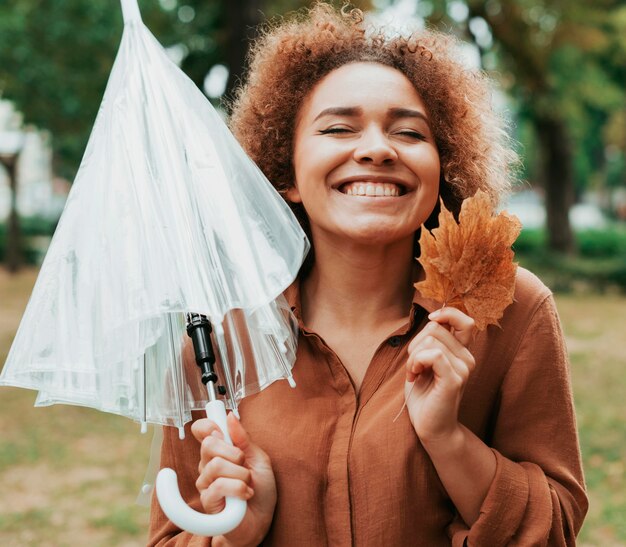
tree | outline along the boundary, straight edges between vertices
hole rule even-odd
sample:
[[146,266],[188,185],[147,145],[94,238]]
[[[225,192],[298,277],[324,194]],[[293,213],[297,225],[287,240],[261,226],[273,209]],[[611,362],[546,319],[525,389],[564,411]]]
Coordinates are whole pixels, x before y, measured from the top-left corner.
[[[53,136],[54,168],[56,173],[73,180],[89,136],[122,35],[122,13],[119,3],[111,0],[66,0],[62,2],[42,2],[38,0],[16,0],[0,4],[0,95],[11,100],[24,115],[24,122],[50,131]],[[179,57],[181,67],[201,90],[208,71],[217,63],[226,65],[230,71],[226,98],[241,80],[250,41],[255,35],[255,28],[269,17],[312,4],[310,0],[139,0],[143,20],[164,47],[171,47]],[[354,3],[363,8],[371,7],[369,0],[361,0]]]
[[[42,2],[35,0],[18,0],[0,5],[0,92],[4,98],[10,99],[23,114],[25,123],[49,130],[53,136],[55,171],[62,176],[73,179],[99,106],[122,33],[122,16],[120,6],[107,0],[66,0],[62,2]],[[167,27],[163,11],[152,2],[147,2],[142,12],[144,18],[157,32]],[[166,41],[172,37],[166,35]]]
[[[184,30],[180,32],[188,51],[182,62],[182,68],[201,89],[205,76],[215,64],[224,64],[229,70],[228,80],[224,96],[227,102],[232,98],[235,88],[243,82],[247,56],[251,42],[257,35],[259,26],[275,17],[313,4],[314,0],[220,0],[209,4],[204,0],[187,0],[186,4],[195,15]],[[371,0],[358,0],[351,3],[362,9],[371,9]],[[342,7],[341,0],[329,2]]]
[[[614,19],[618,11],[618,0],[583,0],[573,3],[562,0],[464,0],[434,0],[429,20],[436,25],[451,26],[481,46],[480,38],[472,29],[478,20],[486,23],[494,43],[493,47],[480,47],[482,56],[501,74],[507,88],[520,104],[520,115],[532,124],[543,162],[541,171],[546,198],[548,236],[550,249],[561,252],[571,252],[574,248],[574,240],[568,217],[569,210],[575,199],[576,167],[584,171],[602,156],[604,147],[598,130],[612,114],[623,107],[623,89],[615,79],[606,61],[612,54],[616,61],[620,57],[614,53],[624,45],[617,39],[625,30]],[[466,7],[465,17],[449,17],[460,4]],[[596,136],[593,146],[588,144]]]

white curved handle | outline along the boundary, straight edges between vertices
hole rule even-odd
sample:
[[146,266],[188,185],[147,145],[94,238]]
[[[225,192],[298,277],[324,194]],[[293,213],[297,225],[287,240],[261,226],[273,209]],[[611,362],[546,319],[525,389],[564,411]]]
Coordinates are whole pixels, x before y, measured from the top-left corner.
[[[230,497],[225,498],[225,508],[219,514],[205,514],[191,509],[182,498],[178,487],[176,473],[171,469],[165,468],[158,472],[156,483],[156,494],[162,509],[165,514],[176,526],[193,534],[212,537],[230,532],[240,524],[244,517],[247,509],[247,502],[238,498]],[[216,422],[222,431],[227,442],[232,443],[226,425],[226,413],[224,405],[221,401],[211,401],[206,406],[207,417]]]

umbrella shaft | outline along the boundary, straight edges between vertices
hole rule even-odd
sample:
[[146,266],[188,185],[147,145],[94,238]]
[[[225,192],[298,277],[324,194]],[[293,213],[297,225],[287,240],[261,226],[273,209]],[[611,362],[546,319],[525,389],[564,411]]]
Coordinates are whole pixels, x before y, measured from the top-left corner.
[[206,383],[206,386],[208,394],[208,398],[209,402],[212,402],[217,400],[217,394],[214,382],[210,381]]

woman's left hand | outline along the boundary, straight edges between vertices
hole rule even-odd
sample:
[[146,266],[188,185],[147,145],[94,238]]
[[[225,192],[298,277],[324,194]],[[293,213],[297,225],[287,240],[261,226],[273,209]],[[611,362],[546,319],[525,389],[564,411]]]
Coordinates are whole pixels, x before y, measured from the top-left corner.
[[458,414],[460,402],[469,377],[475,365],[474,358],[467,348],[475,334],[474,320],[459,310],[449,307],[445,307],[429,315],[430,322],[414,338],[409,345],[406,366],[405,396],[410,420],[418,436],[423,443],[436,442],[450,438],[459,429]]

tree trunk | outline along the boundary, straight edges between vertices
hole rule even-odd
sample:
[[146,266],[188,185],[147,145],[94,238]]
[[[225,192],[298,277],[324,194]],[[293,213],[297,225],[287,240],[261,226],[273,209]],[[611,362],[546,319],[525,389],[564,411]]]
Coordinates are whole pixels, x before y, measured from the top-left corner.
[[8,221],[7,232],[5,262],[9,273],[16,273],[19,269],[22,263],[21,242],[21,233],[17,208],[17,156],[4,157],[0,157],[0,163],[6,168],[9,178],[11,193],[11,197],[10,212]]
[[240,84],[245,66],[246,56],[251,42],[256,36],[256,28],[263,20],[262,11],[264,0],[228,0],[226,4],[228,24],[230,30],[227,47],[226,56],[229,72],[225,95],[227,99],[231,99],[233,90]]
[[536,112],[533,119],[538,138],[541,144],[543,159],[547,222],[548,246],[550,250],[562,253],[573,253],[575,249],[574,235],[569,220],[569,212],[574,202],[575,192],[573,162],[571,144],[564,121],[556,117]]

